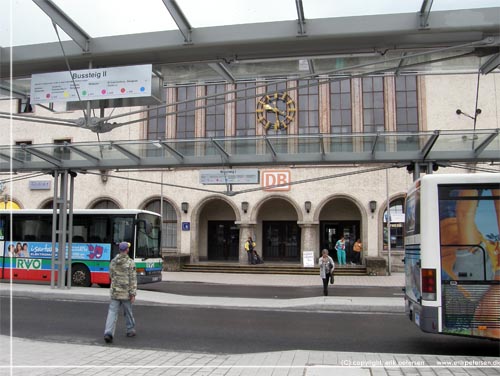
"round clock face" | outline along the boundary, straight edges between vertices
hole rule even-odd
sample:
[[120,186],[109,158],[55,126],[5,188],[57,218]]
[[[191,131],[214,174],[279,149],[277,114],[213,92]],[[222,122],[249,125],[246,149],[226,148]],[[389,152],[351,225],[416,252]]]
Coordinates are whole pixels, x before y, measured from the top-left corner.
[[266,95],[259,99],[256,110],[258,122],[262,124],[266,131],[272,127],[275,131],[282,130],[286,130],[293,119],[294,119],[296,111],[295,103],[291,97],[287,93],[281,92],[277,92],[277,93]]

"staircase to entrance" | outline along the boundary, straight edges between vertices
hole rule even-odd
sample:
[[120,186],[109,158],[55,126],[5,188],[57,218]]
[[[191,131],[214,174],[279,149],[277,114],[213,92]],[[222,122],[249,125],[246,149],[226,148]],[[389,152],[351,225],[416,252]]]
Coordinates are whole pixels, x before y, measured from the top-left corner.
[[[304,275],[319,275],[319,267],[305,268],[298,264],[276,263],[267,263],[256,265],[241,264],[234,262],[199,262],[197,263],[189,263],[185,264],[181,267],[181,271],[186,272],[226,273],[259,274],[281,274]],[[360,265],[348,265],[342,266],[336,265],[335,270],[335,275],[353,276],[354,275],[367,275],[367,270],[366,266]]]

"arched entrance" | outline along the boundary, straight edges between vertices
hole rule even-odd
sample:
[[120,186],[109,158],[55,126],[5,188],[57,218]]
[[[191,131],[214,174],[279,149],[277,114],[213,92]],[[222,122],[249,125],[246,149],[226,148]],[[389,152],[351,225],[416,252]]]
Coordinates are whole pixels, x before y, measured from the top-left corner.
[[239,235],[240,229],[235,223],[236,219],[236,215],[232,205],[221,199],[212,199],[205,204],[201,210],[199,219],[200,227],[199,235],[200,253],[200,260],[217,261],[239,261]]
[[352,256],[352,247],[357,238],[362,238],[361,229],[361,220],[362,216],[359,208],[350,198],[333,198],[326,203],[322,208],[319,218],[320,222],[320,245],[321,249],[328,249],[331,257],[337,262],[337,255],[335,249],[335,245],[342,235],[344,236],[346,244],[347,264],[353,260]]
[[257,251],[261,249],[264,260],[269,261],[281,261],[300,262],[301,258],[301,229],[297,223],[298,217],[296,208],[288,201],[284,199],[276,197],[268,200],[262,204],[259,211],[258,218],[258,223],[261,223],[262,233],[262,248],[257,243]]

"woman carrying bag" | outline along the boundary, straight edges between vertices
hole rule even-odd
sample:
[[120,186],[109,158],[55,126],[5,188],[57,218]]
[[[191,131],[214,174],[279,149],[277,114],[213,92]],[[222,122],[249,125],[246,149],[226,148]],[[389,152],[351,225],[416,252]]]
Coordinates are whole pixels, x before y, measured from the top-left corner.
[[333,285],[333,272],[335,265],[333,260],[328,254],[328,249],[322,249],[322,255],[319,259],[318,263],[320,267],[320,276],[323,282],[323,290],[324,296],[328,296],[328,284],[330,280]]

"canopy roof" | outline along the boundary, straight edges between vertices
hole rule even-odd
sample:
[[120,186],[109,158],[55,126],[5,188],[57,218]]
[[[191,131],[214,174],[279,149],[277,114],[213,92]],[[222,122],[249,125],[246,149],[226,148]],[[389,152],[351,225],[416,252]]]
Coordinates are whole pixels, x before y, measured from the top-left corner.
[[398,163],[402,165],[414,162],[435,162],[439,163],[476,161],[481,162],[500,162],[500,144],[499,129],[494,130],[458,131],[441,131],[414,133],[393,133],[301,136],[293,135],[237,138],[220,138],[181,140],[84,142],[59,145],[50,144],[9,146],[0,147],[0,172],[10,171],[25,172],[60,169],[89,170],[128,168],[188,167],[193,166],[203,167],[232,166],[330,164],[363,163]]

